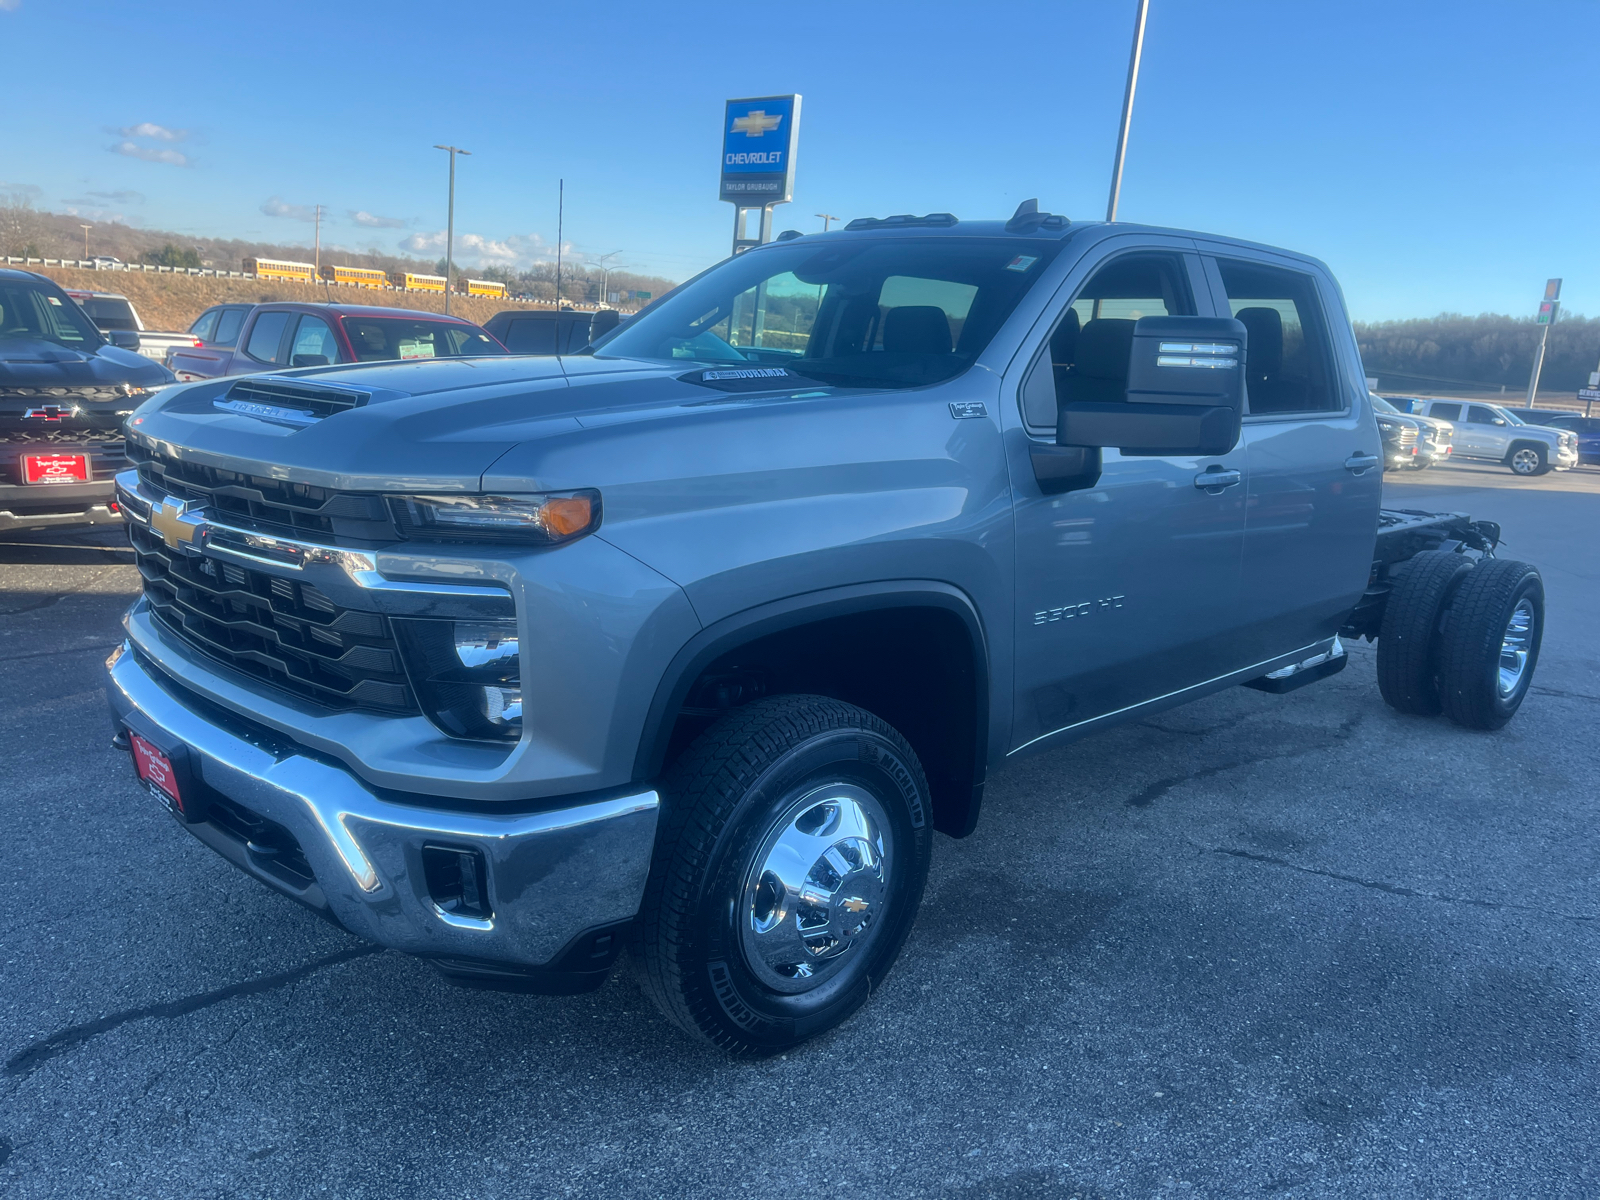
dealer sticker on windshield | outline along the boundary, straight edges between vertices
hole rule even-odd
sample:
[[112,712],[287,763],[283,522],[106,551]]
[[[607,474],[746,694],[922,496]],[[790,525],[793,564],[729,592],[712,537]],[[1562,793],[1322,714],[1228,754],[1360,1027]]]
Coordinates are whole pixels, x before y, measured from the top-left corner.
[[1038,256],[1017,255],[1006,266],[1006,270],[1021,272],[1027,272],[1038,260]]

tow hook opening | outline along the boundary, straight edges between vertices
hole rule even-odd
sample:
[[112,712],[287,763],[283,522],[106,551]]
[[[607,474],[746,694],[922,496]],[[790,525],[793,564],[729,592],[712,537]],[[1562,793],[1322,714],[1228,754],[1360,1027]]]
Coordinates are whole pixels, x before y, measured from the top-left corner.
[[425,881],[431,900],[441,913],[449,916],[487,922],[492,919],[493,913],[489,898],[486,864],[482,851],[471,847],[426,845],[422,850]]

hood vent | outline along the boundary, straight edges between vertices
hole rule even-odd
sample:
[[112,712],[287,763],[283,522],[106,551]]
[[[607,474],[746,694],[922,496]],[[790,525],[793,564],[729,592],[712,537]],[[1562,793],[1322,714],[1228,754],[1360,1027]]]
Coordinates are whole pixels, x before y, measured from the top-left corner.
[[216,408],[280,424],[303,427],[340,412],[366,405],[371,399],[371,393],[323,384],[310,384],[267,376],[250,376],[235,382],[223,397],[212,402]]

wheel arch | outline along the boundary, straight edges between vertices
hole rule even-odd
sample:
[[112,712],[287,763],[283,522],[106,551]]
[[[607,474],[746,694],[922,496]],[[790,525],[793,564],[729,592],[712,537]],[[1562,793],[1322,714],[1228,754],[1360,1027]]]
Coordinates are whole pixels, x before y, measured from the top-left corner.
[[[861,705],[899,729],[921,758],[933,792],[934,828],[958,838],[971,832],[978,816],[989,754],[990,676],[988,641],[975,605],[963,590],[939,581],[900,580],[827,589],[765,604],[732,615],[706,627],[679,650],[659,682],[647,714],[635,760],[635,780],[659,778],[682,731],[680,719],[691,691],[715,666],[738,652],[787,643],[793,646],[815,645],[842,629],[862,630],[897,613],[913,613],[949,638],[945,650],[954,651],[962,661],[944,662],[946,694],[904,697],[902,705],[861,703],[861,697],[826,688],[818,691]],[[954,740],[928,736],[922,720],[906,720],[907,711],[949,721],[956,725]],[[892,658],[895,650],[889,646],[881,652]],[[948,710],[938,707],[937,701],[950,701]]]

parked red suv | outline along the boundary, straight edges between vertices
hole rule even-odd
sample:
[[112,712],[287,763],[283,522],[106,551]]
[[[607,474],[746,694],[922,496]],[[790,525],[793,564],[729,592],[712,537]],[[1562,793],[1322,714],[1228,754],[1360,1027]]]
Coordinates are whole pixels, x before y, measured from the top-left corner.
[[168,364],[180,381],[268,371],[273,369],[359,362],[508,354],[505,347],[478,325],[457,318],[406,309],[350,305],[282,302],[256,305],[251,311],[231,348],[209,343],[196,348],[173,350]]

